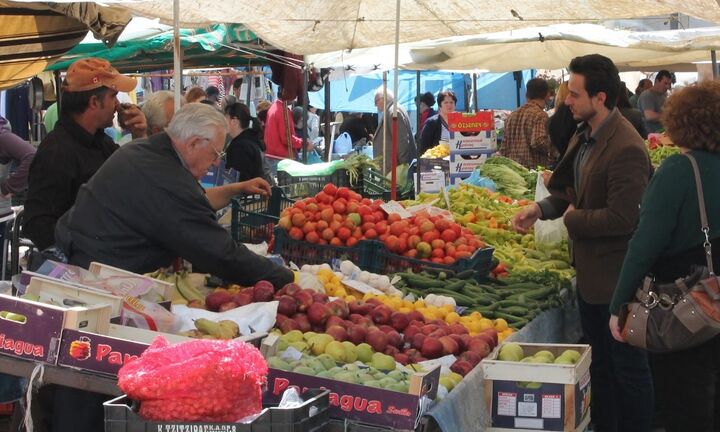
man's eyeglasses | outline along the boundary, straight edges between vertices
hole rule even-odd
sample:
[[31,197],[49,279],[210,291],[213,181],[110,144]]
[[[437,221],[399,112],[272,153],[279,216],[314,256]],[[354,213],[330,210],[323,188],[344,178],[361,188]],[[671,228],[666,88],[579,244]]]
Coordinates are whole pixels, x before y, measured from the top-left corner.
[[203,138],[208,142],[208,146],[212,148],[216,155],[216,160],[225,160],[226,155],[226,151],[219,151],[215,149],[216,148],[212,146],[211,141],[211,140],[207,138]]

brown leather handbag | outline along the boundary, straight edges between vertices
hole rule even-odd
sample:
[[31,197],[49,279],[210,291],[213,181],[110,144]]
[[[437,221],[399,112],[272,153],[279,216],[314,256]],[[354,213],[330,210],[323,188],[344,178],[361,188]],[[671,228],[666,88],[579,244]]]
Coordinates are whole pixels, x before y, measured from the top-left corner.
[[657,353],[677,351],[697,346],[720,334],[720,278],[714,273],[708,223],[701,180],[697,162],[691,154],[685,154],[691,162],[695,177],[701,220],[701,229],[705,237],[704,248],[706,253],[707,267],[697,267],[689,276],[677,280],[673,283],[657,284],[652,277],[646,277],[636,293],[636,301],[625,304],[621,310],[619,322],[625,340],[632,345]]

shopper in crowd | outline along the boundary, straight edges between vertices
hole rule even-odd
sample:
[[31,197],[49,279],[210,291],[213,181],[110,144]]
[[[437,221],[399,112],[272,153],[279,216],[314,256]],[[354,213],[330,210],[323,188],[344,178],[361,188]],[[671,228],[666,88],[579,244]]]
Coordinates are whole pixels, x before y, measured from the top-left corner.
[[[62,90],[61,115],[52,132],[45,137],[39,146],[29,171],[29,186],[25,205],[23,230],[24,236],[30,239],[38,249],[42,250],[54,244],[54,229],[58,218],[73,205],[79,186],[87,182],[103,163],[119,147],[104,132],[104,128],[112,126],[115,113],[120,109],[116,96],[119,91],[133,91],[137,80],[119,74],[106,60],[94,58],[77,60],[69,67]],[[146,136],[146,120],[139,108],[132,106],[123,112],[124,123],[135,138]]]
[[[56,230],[57,244],[67,255],[71,264],[86,266],[94,260],[139,273],[169,265],[175,257],[181,256],[197,266],[224,279],[249,286],[262,279],[269,280],[278,288],[293,280],[292,272],[251,252],[241,244],[236,244],[225,229],[216,222],[215,211],[227,205],[232,195],[219,188],[205,190],[197,183],[210,167],[219,163],[227,134],[227,122],[223,114],[205,104],[187,104],[175,114],[166,131],[123,147],[113,155],[91,180],[80,189],[76,203],[61,219]],[[234,184],[234,193],[270,194],[270,186],[263,179],[256,179]]]
[[572,256],[577,272],[578,301],[583,332],[592,349],[592,362],[590,367],[592,387],[591,417],[597,431],[643,432],[651,429],[653,409],[653,384],[645,351],[614,341],[608,328],[609,306],[629,240],[637,223],[640,201],[650,174],[650,162],[641,137],[615,107],[620,85],[618,70],[611,60],[601,55],[594,54],[575,58],[570,62],[569,96],[565,99],[576,119],[583,122],[570,143],[567,151],[550,178],[548,186],[551,196],[524,208],[512,220],[513,227],[520,232],[527,232],[537,219],[548,220],[562,217],[572,243]]
[[627,90],[623,82],[621,85],[621,90],[618,96],[617,107],[621,114],[631,123],[638,133],[643,139],[646,139],[648,134],[644,124],[642,114],[638,109],[632,108],[627,96]]
[[546,167],[554,165],[558,156],[558,152],[551,142],[547,127],[548,117],[544,110],[549,88],[547,82],[541,78],[534,78],[527,82],[526,98],[527,102],[511,114],[506,120],[504,134],[500,154],[515,161],[528,168],[534,169],[540,166]]
[[[29,168],[36,152],[35,147],[12,132],[6,119],[0,116],[0,218],[12,214],[11,203],[13,195],[24,193],[27,189]],[[0,241],[4,232],[4,222],[0,227]]]
[[345,118],[339,129],[340,134],[347,132],[350,136],[353,143],[353,147],[360,145],[364,145],[371,140],[371,136],[368,130],[366,123],[362,117],[362,113],[349,113]]
[[308,118],[307,123],[308,133],[308,137],[311,142],[315,142],[315,140],[319,137],[320,127],[320,120],[317,114],[317,108],[311,105],[308,105]]
[[422,130],[419,143],[418,152],[420,156],[429,149],[438,145],[440,141],[444,141],[449,144],[450,139],[455,135],[449,131],[448,124],[448,116],[450,112],[454,112],[457,102],[457,98],[453,91],[449,90],[444,90],[438,93],[437,99],[439,107],[439,113],[428,118]]
[[[393,93],[389,91],[386,92],[387,106],[383,95],[383,88],[381,87],[376,90],[374,97],[375,105],[377,109],[382,115],[376,131],[374,135],[373,148],[373,153],[375,158],[381,157],[382,161],[380,163],[384,174],[390,173],[392,168],[392,125],[393,105],[395,101]],[[412,129],[408,114],[402,107],[398,105],[397,110],[397,165],[408,164],[417,157],[417,151]],[[384,141],[383,133],[384,121],[388,121],[386,136],[387,142]]]
[[[303,139],[297,136],[294,130],[292,113],[282,98],[278,98],[275,102],[273,102],[267,111],[264,133],[264,142],[266,146],[266,156],[274,177],[277,172],[277,165],[279,161],[287,158],[295,160],[298,152],[303,146]],[[306,141],[306,147],[308,151],[312,150],[312,142]]]
[[194,86],[186,91],[185,95],[185,99],[187,103],[199,102],[207,98],[206,92],[201,87]]
[[646,130],[650,133],[655,133],[660,131],[663,127],[660,118],[662,111],[668,92],[671,88],[673,81],[673,76],[668,70],[660,70],[656,75],[654,85],[649,89],[643,92],[638,98],[638,109],[642,112]]
[[209,86],[205,89],[205,93],[206,95],[205,100],[206,100],[212,103],[217,107],[219,103],[221,98],[220,91],[216,86]]
[[[630,242],[610,308],[610,330],[617,341],[624,342],[618,323],[618,316],[625,303],[632,301],[636,290],[646,275],[652,274],[657,283],[671,283],[690,274],[695,266],[706,266],[704,236],[700,229],[700,213],[693,169],[687,157],[681,154],[668,157],[652,176],[641,204],[639,224]],[[653,355],[653,372],[657,395],[660,403],[665,431],[673,432],[717,430],[720,419],[716,418],[715,402],[718,394],[720,335],[700,346],[677,352]],[[720,81],[708,81],[695,86],[687,87],[672,95],[665,106],[661,118],[673,143],[680,147],[682,153],[689,153],[696,159],[700,170],[707,216],[710,229],[709,236],[712,245],[720,245],[720,177],[720,130],[707,126],[720,124]],[[720,266],[720,249],[713,250],[713,261],[716,271]]]
[[419,126],[419,130],[422,131],[428,118],[432,117],[438,113],[433,108],[436,101],[434,95],[430,92],[426,92],[418,97],[420,118]]
[[638,99],[641,94],[645,91],[651,88],[653,85],[652,81],[646,78],[639,80],[638,85],[635,90],[635,93],[629,97],[629,102],[632,108],[638,108]]
[[[569,94],[567,81],[559,84],[555,99],[554,113],[549,119],[547,128],[551,143],[558,153],[558,159],[561,159],[565,153],[570,140],[575,133],[577,129],[578,122],[575,118],[569,106],[565,104],[565,100]],[[547,168],[554,168],[553,164]]]
[[259,177],[264,177],[263,166],[263,159],[264,159],[259,140],[259,125],[256,119],[251,117],[248,107],[244,104],[238,102],[226,107],[225,114],[228,125],[229,134],[232,140],[227,147],[226,168],[231,168],[237,170],[239,174],[239,181],[244,181]]
[[[142,111],[146,118],[147,124],[148,135],[151,135],[162,132],[169,123],[174,113],[174,93],[166,90],[161,90],[153,93],[142,106]],[[181,104],[184,104],[184,99],[181,99]]]

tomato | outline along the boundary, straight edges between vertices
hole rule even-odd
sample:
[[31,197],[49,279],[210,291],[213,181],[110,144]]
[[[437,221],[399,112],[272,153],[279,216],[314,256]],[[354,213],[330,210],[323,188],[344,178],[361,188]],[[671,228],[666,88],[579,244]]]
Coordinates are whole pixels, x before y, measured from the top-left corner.
[[398,249],[398,242],[399,240],[397,236],[393,235],[389,235],[384,242],[390,252],[396,252]]
[[375,223],[376,221],[374,215],[370,214],[364,214],[366,215],[362,215],[361,218],[363,223]]
[[408,234],[411,235],[419,235],[420,233],[419,228],[416,226],[411,226],[408,230]]
[[333,220],[338,222],[342,222],[344,219],[343,215],[336,213],[333,216]]
[[361,201],[362,204],[368,206],[372,204],[372,200],[371,200],[368,198],[362,198]]
[[398,236],[404,232],[406,232],[405,231],[407,227],[406,223],[403,222],[398,220],[399,221],[392,222],[390,225],[390,230],[391,234]]
[[388,225],[386,221],[382,220],[376,223],[375,228],[379,235],[380,234],[384,234],[386,233],[388,229]]
[[334,197],[337,193],[338,192],[338,188],[334,185],[331,183],[327,184],[323,187],[323,192],[326,194]]
[[407,243],[409,248],[413,249],[417,247],[418,243],[419,243],[423,240],[417,235],[410,235],[408,238]]
[[454,257],[456,252],[456,250],[455,246],[449,243],[446,244],[445,252],[446,256],[449,256]]
[[315,197],[319,203],[330,204],[331,204],[334,198],[334,196],[329,195],[323,192],[319,192]]
[[454,242],[457,238],[458,237],[455,231],[451,229],[447,228],[441,232],[441,238],[446,242]]
[[385,242],[389,235],[388,233],[383,233],[378,236],[378,239],[383,242]]
[[320,232],[326,228],[330,227],[329,226],[328,222],[327,222],[324,220],[318,220],[316,226],[317,230]]
[[300,228],[296,226],[293,226],[289,231],[289,236],[294,240],[302,240],[304,236],[304,234]]
[[338,214],[345,214],[346,212],[346,206],[344,202],[340,200],[337,200],[333,202],[332,207],[333,205],[333,210]]
[[429,243],[425,242],[422,242],[418,243],[416,248],[418,252],[417,256],[420,258],[425,258],[430,256],[432,251],[432,249]]
[[436,248],[432,250],[431,255],[433,257],[443,258],[445,255],[444,249]]
[[444,258],[434,257],[430,260],[434,263],[437,263],[441,264],[445,261],[442,259]]
[[365,222],[367,223],[363,223],[361,227],[363,232],[365,232],[368,230],[373,229],[374,231],[375,227],[375,224],[370,222]]
[[295,202],[294,206],[299,209],[303,211],[306,209],[306,203],[302,200]]
[[337,231],[342,225],[339,221],[335,220],[333,220],[329,225],[329,230],[330,228],[333,232],[333,233],[337,232]]
[[358,242],[359,241],[358,239],[354,237],[349,237],[346,243],[346,246],[351,247],[355,246]]
[[392,224],[393,223],[402,220],[402,219],[398,213],[392,213],[388,215],[387,219],[388,223]]
[[403,254],[403,255],[410,258],[416,258],[418,253],[419,252],[415,249],[410,249]]
[[436,230],[432,230],[422,234],[422,240],[425,242],[430,243],[434,240],[439,239],[439,234]]
[[419,225],[420,231],[420,233],[426,233],[431,231],[435,229],[435,227],[433,223],[429,220],[425,220]]
[[306,222],[303,226],[302,228],[303,232],[307,235],[308,233],[312,231],[316,231],[316,223],[312,222]]
[[397,253],[401,254],[405,252],[408,249],[407,238],[402,236],[398,238],[398,240]]
[[369,215],[372,214],[372,210],[369,206],[365,205],[360,205],[357,211],[361,216]]
[[335,246],[342,246],[344,245],[342,241],[337,237],[332,237],[332,238],[329,242],[330,245]]
[[292,216],[291,221],[292,221],[292,225],[296,227],[301,227],[305,224],[306,220],[306,216],[302,213],[297,213]]
[[321,211],[321,217],[324,222],[329,223],[333,221],[334,211],[332,208],[327,208]]
[[357,239],[361,238],[363,235],[362,230],[358,227],[352,231],[352,237],[356,238]]
[[447,265],[454,265],[456,259],[451,256],[445,256],[443,259],[443,263]]
[[323,230],[321,234],[323,239],[327,240],[325,241],[330,241],[335,235],[335,231],[331,228],[327,228]]
[[378,221],[385,220],[385,214],[383,211],[379,210],[375,211],[373,213],[374,217],[375,215],[375,220]]
[[377,238],[378,235],[375,229],[373,228],[367,229],[369,230],[364,231],[364,236],[368,239],[373,239]]
[[318,240],[318,244],[323,245],[327,245],[328,243],[325,239],[321,238]]
[[441,239],[436,239],[431,241],[431,245],[433,249],[444,249],[445,247],[445,242]]
[[354,201],[351,201],[347,203],[346,208],[348,213],[357,213],[359,208],[360,207],[358,203]]
[[439,218],[435,223],[435,227],[441,232],[450,227],[450,221],[444,218]]
[[341,187],[337,189],[337,193],[336,196],[340,198],[349,199],[350,195],[350,189],[346,187]]
[[278,225],[283,229],[285,230],[289,230],[292,226],[292,222],[290,216],[286,215],[279,219]]
[[339,228],[337,232],[337,236],[340,240],[345,241],[349,238],[350,238],[352,234],[351,230],[348,227],[344,226],[340,228]]
[[317,232],[316,231],[312,231],[307,233],[306,232],[305,241],[306,241],[310,243],[317,243],[320,238]]
[[468,259],[470,258],[472,254],[468,251],[457,251],[455,255],[455,258],[458,259]]

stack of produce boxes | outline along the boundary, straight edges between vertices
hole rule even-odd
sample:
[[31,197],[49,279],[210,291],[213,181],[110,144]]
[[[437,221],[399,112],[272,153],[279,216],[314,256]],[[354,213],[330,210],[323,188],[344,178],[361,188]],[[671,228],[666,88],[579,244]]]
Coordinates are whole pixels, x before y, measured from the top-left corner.
[[450,141],[450,184],[456,184],[471,175],[473,171],[485,161],[487,157],[497,150],[497,140],[494,123],[493,111],[484,111],[468,114],[456,112],[448,115],[448,126],[451,132],[454,132],[454,136]]

